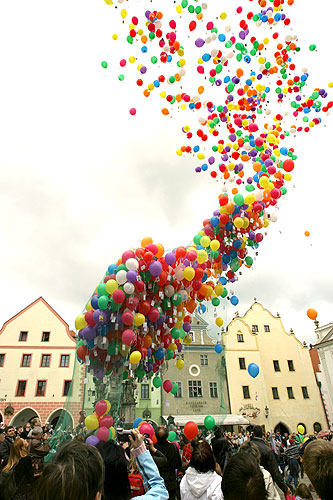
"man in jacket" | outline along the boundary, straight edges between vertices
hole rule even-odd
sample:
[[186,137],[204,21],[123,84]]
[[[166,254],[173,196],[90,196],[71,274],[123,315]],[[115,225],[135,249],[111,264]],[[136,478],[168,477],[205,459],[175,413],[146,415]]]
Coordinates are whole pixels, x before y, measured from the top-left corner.
[[214,430],[214,437],[211,441],[211,444],[216,460],[220,466],[223,473],[228,461],[232,454],[231,446],[227,438],[223,436],[221,427],[216,427]]
[[291,494],[290,490],[284,482],[278,468],[274,453],[265,443],[263,439],[263,430],[261,426],[257,425],[253,427],[253,435],[252,439],[254,443],[258,446],[261,456],[260,465],[264,467],[271,475],[274,481],[281,490],[285,493]]
[[169,500],[179,500],[179,488],[176,477],[176,469],[180,469],[182,467],[182,463],[180,455],[177,446],[167,440],[169,433],[168,429],[164,426],[160,426],[156,429],[155,434],[157,441],[155,445],[156,449],[163,453],[167,460],[167,464],[159,468],[159,471],[164,481],[169,494]]
[[44,457],[48,454],[50,450],[50,446],[46,435],[46,439],[42,439],[42,427],[35,427],[32,431],[32,437],[30,440],[29,453],[32,458],[32,463],[34,467],[36,473],[38,474],[42,472],[44,467]]
[[0,444],[0,460],[2,463],[2,468],[6,465],[9,459],[10,453],[10,449],[15,440],[16,437],[15,432],[15,428],[12,426],[7,426],[5,433],[5,437]]

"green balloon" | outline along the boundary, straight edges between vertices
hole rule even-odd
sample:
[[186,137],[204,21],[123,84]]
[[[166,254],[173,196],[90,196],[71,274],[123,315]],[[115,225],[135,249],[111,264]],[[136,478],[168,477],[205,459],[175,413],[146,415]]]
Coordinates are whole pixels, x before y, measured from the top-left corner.
[[312,51],[316,50],[316,44],[311,44],[309,47],[310,51]]
[[212,300],[213,307],[214,306],[216,307],[220,305],[220,299],[216,297],[215,296]]
[[121,74],[118,76],[118,80],[121,81],[123,81],[125,77],[123,76],[125,75]]
[[136,375],[138,379],[140,379],[144,377],[146,372],[145,371],[144,369],[140,364],[136,371]]
[[172,382],[172,388],[170,392],[174,395],[177,394],[178,390],[178,384],[176,382]]
[[162,379],[158,376],[156,376],[153,380],[153,384],[155,388],[157,388],[161,387],[162,383]]
[[207,430],[212,430],[215,426],[215,419],[211,416],[206,416],[204,422],[204,426],[205,426]]
[[244,198],[242,194],[239,193],[234,196],[234,201],[236,205],[241,206],[244,204]]
[[128,35],[127,38],[127,40],[129,44],[133,44],[133,40],[132,36]]
[[179,305],[182,301],[182,297],[180,293],[176,293],[172,296],[171,300],[174,305]]
[[105,283],[103,282],[104,283],[100,283],[97,288],[98,295],[101,297],[102,296],[108,296],[108,292],[107,292],[105,287],[106,287]]
[[170,331],[172,338],[177,339],[179,338],[180,334],[180,333],[179,329],[175,328],[172,328],[171,333]]
[[170,431],[168,436],[168,440],[171,441],[175,441],[177,436],[175,432],[174,431]]
[[172,349],[168,349],[167,351],[167,355],[166,356],[167,360],[171,360],[173,358],[174,354],[173,350]]
[[106,61],[102,61],[101,66],[105,69],[108,67],[108,63]]
[[107,309],[109,300],[108,297],[104,296],[99,297],[98,301],[98,305],[99,309],[104,310],[106,310]]
[[253,263],[253,258],[249,256],[248,255],[245,259],[245,261],[246,265],[251,266]]

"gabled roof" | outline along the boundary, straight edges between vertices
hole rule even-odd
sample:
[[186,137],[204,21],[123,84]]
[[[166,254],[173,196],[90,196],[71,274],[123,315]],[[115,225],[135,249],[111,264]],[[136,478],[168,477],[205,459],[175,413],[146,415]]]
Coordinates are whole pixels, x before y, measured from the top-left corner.
[[[196,311],[194,317],[199,321],[201,326],[206,327],[210,326],[209,325],[209,323],[205,321],[202,317],[197,314],[197,313]],[[194,325],[192,326],[196,326],[198,325]]]
[[331,328],[325,336],[325,337],[315,344],[314,347],[321,347],[321,345],[328,342],[333,341],[333,328]]
[[38,303],[41,302],[50,310],[52,314],[54,314],[59,321],[65,326],[66,332],[70,339],[75,342],[75,335],[74,331],[70,330],[68,325],[63,319],[46,301],[43,297],[40,297],[33,302],[20,311],[15,315],[4,323],[3,326],[0,331],[0,335],[2,334],[5,329],[8,325],[9,324],[27,311]]

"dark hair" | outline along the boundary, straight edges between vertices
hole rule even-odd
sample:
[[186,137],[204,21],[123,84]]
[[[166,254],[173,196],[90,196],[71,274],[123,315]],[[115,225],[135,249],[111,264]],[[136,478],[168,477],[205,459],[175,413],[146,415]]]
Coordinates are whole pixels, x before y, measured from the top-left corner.
[[105,468],[104,495],[104,500],[127,500],[131,498],[131,492],[127,469],[127,462],[122,447],[110,441],[106,442],[99,442],[96,447],[100,453],[104,462]]
[[304,468],[306,473],[318,494],[322,500],[329,500],[333,498],[333,445],[326,441],[319,439],[320,440],[315,440],[305,447],[304,456]]
[[35,499],[40,500],[94,500],[97,493],[103,491],[104,477],[104,464],[101,456],[95,447],[74,440],[67,443],[57,452],[52,460],[46,467],[42,475],[37,481],[35,489]]
[[9,425],[7,426],[6,427],[5,432],[7,433],[9,430],[14,429],[15,430],[14,426],[10,425]]
[[222,428],[219,426],[215,426],[214,431],[214,433],[215,437],[219,438],[223,436]]
[[261,455],[258,446],[252,441],[247,440],[249,441],[245,441],[240,447],[238,453],[248,453],[251,457],[255,459],[255,460],[260,466]]
[[297,488],[295,492],[295,496],[298,496],[305,500],[313,500],[313,499],[312,495],[308,487],[305,483],[300,483]]
[[192,450],[193,449],[190,460],[190,466],[194,468],[197,471],[203,473],[210,471],[215,471],[216,466],[216,462],[215,457],[211,448],[207,441],[198,441],[196,438],[191,441]]
[[155,435],[158,442],[161,443],[165,443],[167,440],[169,433],[168,429],[164,426],[158,426],[155,431]]
[[222,482],[222,489],[224,497],[224,500],[267,500],[267,493],[265,487],[264,478],[259,466],[255,460],[249,453],[239,453],[229,460],[224,472]]
[[254,426],[253,427],[253,432],[252,430],[254,437],[262,438],[263,436],[263,428],[261,426],[257,425],[256,425]]

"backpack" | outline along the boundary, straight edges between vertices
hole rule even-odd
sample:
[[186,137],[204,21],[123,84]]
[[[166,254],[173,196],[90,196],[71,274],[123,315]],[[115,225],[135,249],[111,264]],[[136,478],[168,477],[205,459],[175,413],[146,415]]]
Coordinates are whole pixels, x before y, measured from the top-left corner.
[[137,497],[145,494],[145,490],[143,480],[140,474],[129,474],[128,476],[130,484],[131,492],[131,498]]

